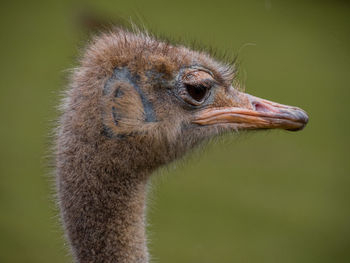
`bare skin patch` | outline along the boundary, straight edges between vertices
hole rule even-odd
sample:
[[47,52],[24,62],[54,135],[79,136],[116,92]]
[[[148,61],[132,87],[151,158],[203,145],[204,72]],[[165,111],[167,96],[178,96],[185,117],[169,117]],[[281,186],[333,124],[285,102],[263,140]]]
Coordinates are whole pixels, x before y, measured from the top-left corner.
[[[132,75],[129,70],[128,68],[124,67],[120,68],[115,68],[114,71],[113,76],[109,79],[107,81],[104,87],[103,91],[103,95],[109,95],[112,91],[112,87],[115,81],[119,81],[128,83],[132,85],[137,93],[139,94],[144,109],[145,115],[145,122],[155,122],[157,121],[153,106],[145,94],[137,83],[139,78],[137,75]],[[118,98],[124,95],[123,91],[119,89],[116,89],[114,95],[117,99]]]
[[106,82],[103,88],[104,106],[103,115],[104,123],[104,135],[109,138],[124,138],[129,135],[127,125],[131,122],[139,121],[147,123],[152,123],[157,122],[157,120],[153,105],[139,85],[140,78],[137,74],[132,74],[127,67],[122,67],[120,68],[115,68],[113,74]]

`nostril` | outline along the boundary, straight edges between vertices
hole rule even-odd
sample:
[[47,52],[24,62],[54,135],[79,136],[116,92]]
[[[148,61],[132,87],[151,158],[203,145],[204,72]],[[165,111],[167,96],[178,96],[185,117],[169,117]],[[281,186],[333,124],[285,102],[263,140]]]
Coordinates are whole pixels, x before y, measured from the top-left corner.
[[259,102],[255,101],[253,103],[252,101],[253,110],[260,112],[268,112],[271,110],[263,104]]

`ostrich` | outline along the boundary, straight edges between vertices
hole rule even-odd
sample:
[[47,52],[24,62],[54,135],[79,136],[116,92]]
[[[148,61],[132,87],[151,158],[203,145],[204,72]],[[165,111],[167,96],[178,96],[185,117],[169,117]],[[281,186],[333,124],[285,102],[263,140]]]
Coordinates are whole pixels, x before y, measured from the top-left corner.
[[122,29],[117,29],[110,32],[101,34],[87,47],[81,59],[80,64],[73,72],[72,79],[61,106],[62,113],[58,125],[55,146],[55,159],[58,200],[65,232],[75,261],[81,263],[90,262],[149,263],[145,232],[145,205],[148,180],[152,172],[178,158],[202,142],[214,136],[235,131],[277,128],[295,131],[300,130],[307,124],[308,115],[300,108],[283,105],[246,94],[233,85],[234,71],[233,67],[217,62],[204,52],[193,51],[181,45],[173,45],[158,40],[146,33],[126,31]]

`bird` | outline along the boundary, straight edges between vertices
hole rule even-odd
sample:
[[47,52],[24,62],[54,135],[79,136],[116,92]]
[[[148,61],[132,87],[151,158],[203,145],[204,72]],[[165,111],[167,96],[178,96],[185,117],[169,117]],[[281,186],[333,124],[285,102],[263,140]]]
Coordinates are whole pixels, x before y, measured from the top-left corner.
[[197,51],[180,44],[176,44],[160,39],[145,31],[118,28],[95,35],[83,50],[77,67],[73,69],[68,85],[62,96],[62,101],[59,107],[60,111],[54,142],[56,191],[62,226],[75,262],[84,263],[90,262],[147,263],[151,260],[147,247],[147,238],[145,232],[146,218],[145,214],[147,190],[151,174],[159,168],[181,158],[188,152],[212,138],[225,134],[248,130],[282,129],[292,131],[302,130],[308,122],[308,113],[297,107],[284,105],[257,97],[244,92],[235,84],[236,72],[235,65],[220,62],[204,50]]

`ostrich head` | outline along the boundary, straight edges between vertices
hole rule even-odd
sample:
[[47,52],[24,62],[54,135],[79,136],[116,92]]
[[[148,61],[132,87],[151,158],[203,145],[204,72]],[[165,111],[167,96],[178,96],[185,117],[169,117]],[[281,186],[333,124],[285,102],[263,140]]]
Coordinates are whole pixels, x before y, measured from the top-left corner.
[[134,34],[120,30],[116,32],[99,36],[87,50],[74,77],[72,90],[69,96],[70,104],[74,109],[70,114],[70,125],[77,136],[85,140],[106,144],[105,150],[124,149],[118,158],[134,158],[139,153],[145,161],[139,161],[137,167],[154,167],[168,162],[180,156],[188,150],[205,139],[227,132],[235,131],[278,128],[290,130],[301,130],[309,120],[306,113],[301,109],[276,103],[255,97],[240,91],[233,85],[234,69],[230,66],[217,62],[205,53],[193,51],[181,46],[173,46],[167,43],[157,41],[145,34]]

